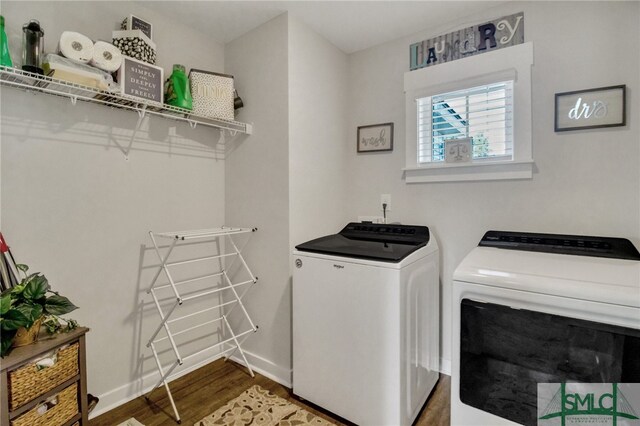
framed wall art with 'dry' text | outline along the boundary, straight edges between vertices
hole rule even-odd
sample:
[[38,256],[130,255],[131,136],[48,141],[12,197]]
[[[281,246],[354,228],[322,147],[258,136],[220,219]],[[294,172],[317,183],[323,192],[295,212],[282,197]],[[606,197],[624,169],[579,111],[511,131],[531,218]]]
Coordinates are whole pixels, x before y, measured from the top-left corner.
[[620,85],[568,92],[555,94],[555,112],[554,131],[559,132],[563,131],[602,128],[622,126],[626,126],[626,85]]

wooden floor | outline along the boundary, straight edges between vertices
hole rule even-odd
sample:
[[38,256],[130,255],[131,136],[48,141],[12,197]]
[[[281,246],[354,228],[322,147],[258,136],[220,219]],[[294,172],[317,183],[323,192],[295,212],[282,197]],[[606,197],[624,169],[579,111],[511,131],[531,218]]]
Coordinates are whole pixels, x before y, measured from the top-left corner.
[[[292,396],[289,389],[257,373],[255,378],[251,378],[244,368],[232,362],[225,362],[221,359],[205,366],[172,382],[171,389],[182,419],[182,425],[190,425],[210,414],[230,400],[234,398],[253,385],[257,384],[275,394],[303,407],[311,412],[340,425],[345,425],[343,421],[320,409],[309,405]],[[174,414],[163,387],[151,393],[149,403],[142,397],[135,399],[90,421],[89,426],[114,426],[132,417],[147,426],[175,426]],[[444,426],[450,424],[450,377],[442,374],[437,385],[414,425],[425,426]]]

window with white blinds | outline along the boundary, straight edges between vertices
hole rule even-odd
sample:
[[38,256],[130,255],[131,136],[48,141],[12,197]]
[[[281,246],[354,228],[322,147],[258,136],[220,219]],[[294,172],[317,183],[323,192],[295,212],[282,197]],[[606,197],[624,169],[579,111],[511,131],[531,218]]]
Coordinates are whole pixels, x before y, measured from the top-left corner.
[[452,139],[472,138],[472,161],[493,160],[512,160],[514,143],[513,132],[513,81],[504,81],[490,84],[416,99],[417,109],[418,163],[423,164],[445,162],[445,141]]

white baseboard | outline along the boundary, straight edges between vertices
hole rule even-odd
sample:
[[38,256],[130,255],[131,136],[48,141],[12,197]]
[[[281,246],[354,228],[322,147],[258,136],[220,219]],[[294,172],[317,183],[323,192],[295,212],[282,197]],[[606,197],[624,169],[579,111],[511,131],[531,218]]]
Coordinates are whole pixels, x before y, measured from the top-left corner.
[[440,372],[447,375],[451,376],[451,360],[441,358],[440,361]]
[[[158,382],[160,378],[159,372],[156,370],[147,374],[141,378],[102,394],[97,395],[100,400],[97,406],[90,414],[89,419],[96,417],[149,392]],[[209,353],[198,357],[193,357],[194,361],[190,360],[189,365],[176,368],[176,371],[169,377],[169,381],[176,379],[220,358],[222,355]],[[162,386],[162,390],[156,390],[156,392],[166,392]]]
[[[282,367],[260,356],[250,352],[244,351],[245,356],[249,364],[254,371],[286,387],[291,388],[292,386],[292,369]],[[241,356],[236,353],[231,359],[243,365],[244,363]]]
[[[157,383],[159,379],[159,375],[157,370],[144,376],[140,379],[114,389],[98,396],[101,400],[89,417],[91,419],[111,410],[150,391]],[[250,352],[244,351],[247,360],[254,371],[288,388],[292,388],[292,370],[278,365],[260,356]],[[170,376],[170,381],[185,375],[199,368],[220,358],[219,354],[202,356],[189,366],[183,368]],[[440,372],[451,376],[451,361],[447,359],[440,359]],[[234,354],[231,359],[243,365],[245,364],[239,354]]]

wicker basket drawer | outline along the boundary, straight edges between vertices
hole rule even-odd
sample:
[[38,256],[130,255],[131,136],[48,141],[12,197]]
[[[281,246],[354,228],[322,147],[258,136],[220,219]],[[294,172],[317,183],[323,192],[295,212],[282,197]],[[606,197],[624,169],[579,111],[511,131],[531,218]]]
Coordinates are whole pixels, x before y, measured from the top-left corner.
[[78,397],[77,382],[69,386],[56,395],[57,403],[44,411],[44,404],[39,405],[28,411],[19,417],[11,421],[11,426],[60,426],[64,424],[74,417],[79,412],[78,407]]
[[30,363],[8,373],[9,406],[10,410],[14,410],[26,403],[49,391],[62,383],[78,374],[79,370],[78,363],[78,352],[79,344],[76,342],[68,347],[58,351],[56,363],[50,367],[38,370],[35,363]]

